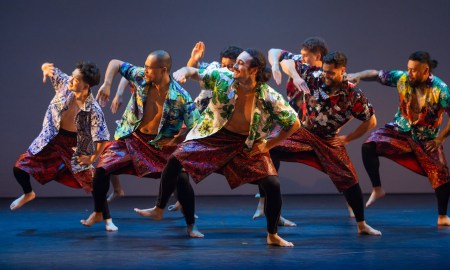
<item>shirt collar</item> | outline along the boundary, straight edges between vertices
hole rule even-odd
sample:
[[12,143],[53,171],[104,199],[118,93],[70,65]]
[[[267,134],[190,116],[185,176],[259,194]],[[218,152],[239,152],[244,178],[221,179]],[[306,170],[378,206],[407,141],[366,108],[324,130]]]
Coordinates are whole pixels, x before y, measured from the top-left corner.
[[92,106],[94,101],[94,98],[92,94],[91,90],[89,90],[89,94],[84,103],[82,107],[80,107],[80,110],[85,111],[91,111]]

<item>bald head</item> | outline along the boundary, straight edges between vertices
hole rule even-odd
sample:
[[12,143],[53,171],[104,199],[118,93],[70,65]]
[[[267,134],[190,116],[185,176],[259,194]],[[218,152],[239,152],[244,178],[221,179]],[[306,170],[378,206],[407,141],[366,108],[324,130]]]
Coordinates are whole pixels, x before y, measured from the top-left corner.
[[148,57],[152,56],[155,58],[157,63],[159,67],[166,67],[168,73],[169,71],[170,73],[172,62],[170,54],[166,51],[162,50],[156,50],[158,51],[154,51],[148,55],[150,56]]

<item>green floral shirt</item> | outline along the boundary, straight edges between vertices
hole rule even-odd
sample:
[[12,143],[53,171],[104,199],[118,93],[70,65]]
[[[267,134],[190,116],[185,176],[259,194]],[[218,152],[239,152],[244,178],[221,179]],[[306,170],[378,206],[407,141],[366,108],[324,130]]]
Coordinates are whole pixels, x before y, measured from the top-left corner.
[[378,81],[385,85],[397,88],[400,101],[399,107],[392,123],[387,124],[402,132],[410,132],[415,141],[431,140],[437,137],[442,120],[445,111],[450,116],[450,94],[449,89],[443,81],[432,74],[426,82],[425,97],[424,105],[420,108],[416,108],[416,103],[414,103],[415,95],[414,89],[408,84],[408,72],[399,70],[385,71],[381,70],[378,77]]
[[[206,89],[212,90],[212,96],[208,106],[203,112],[200,119],[187,136],[186,140],[191,140],[208,137],[214,134],[224,127],[233,114],[237,97],[237,92],[231,72],[225,68],[219,69],[199,69],[198,74],[203,81]],[[280,129],[289,130],[296,120],[296,113],[289,105],[279,93],[264,83],[259,85],[256,90],[255,106],[252,115],[249,135],[245,142],[248,149],[251,149],[255,141],[261,140],[269,137],[275,131]]]

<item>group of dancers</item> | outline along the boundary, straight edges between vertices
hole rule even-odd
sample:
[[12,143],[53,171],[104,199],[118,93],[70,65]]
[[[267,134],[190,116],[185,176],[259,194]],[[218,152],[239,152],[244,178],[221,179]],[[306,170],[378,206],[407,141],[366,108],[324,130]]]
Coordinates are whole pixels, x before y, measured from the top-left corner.
[[[143,68],[118,60],[110,60],[102,84],[95,99],[91,89],[100,83],[100,71],[93,62],[80,62],[69,77],[51,63],[42,64],[43,81],[49,78],[56,92],[46,112],[42,131],[24,154],[20,155],[12,171],[24,193],[11,204],[11,210],[16,210],[36,197],[31,185],[30,175],[42,184],[52,181],[91,192],[94,200],[94,212],[80,223],[87,226],[104,221],[107,232],[119,229],[113,222],[108,205],[109,200],[124,194],[117,175],[130,174],[140,177],[161,178],[159,193],[154,208],[134,209],[138,214],[160,220],[170,198],[174,193],[178,201],[169,210],[182,209],[189,237],[198,238],[205,237],[196,227],[194,191],[190,183],[190,177],[197,183],[213,173],[223,174],[232,189],[248,183],[258,185],[260,199],[254,218],[265,215],[267,223],[267,244],[288,247],[294,244],[277,235],[278,226],[295,226],[295,223],[281,216],[282,200],[278,175],[281,161],[303,163],[326,173],[339,191],[344,194],[350,214],[356,220],[358,233],[377,236],[382,234],[365,222],[363,196],[354,167],[344,145],[362,136],[377,125],[375,110],[363,92],[356,86],[360,80],[372,80],[397,89],[400,102],[393,121],[371,133],[362,146],[362,159],[373,188],[366,208],[385,195],[379,175],[379,156],[386,157],[421,175],[427,176],[437,197],[438,211],[437,225],[450,226],[447,208],[450,192],[449,173],[442,145],[450,132],[450,121],[440,130],[444,112],[450,115],[450,93],[446,84],[432,73],[437,64],[426,51],[418,51],[411,54],[407,62],[407,71],[368,70],[355,73],[346,73],[347,59],[345,54],[339,51],[329,52],[323,38],[311,37],[302,42],[300,55],[279,49],[271,49],[268,53],[269,68],[264,55],[258,50],[229,46],[221,52],[219,62],[206,63],[201,61],[204,56],[205,44],[199,41],[193,49],[187,65],[171,74],[172,60],[168,51],[160,50],[149,53]],[[112,141],[101,108],[108,104],[113,80],[118,73],[123,77],[111,106],[113,114],[121,107],[124,90],[130,85],[131,97],[117,127]],[[276,84],[281,85],[282,71],[288,75],[287,100],[266,83],[273,75]],[[195,100],[179,85],[188,79],[199,81],[202,90]],[[362,121],[353,131],[344,136],[339,133],[342,127],[353,118]],[[107,196],[111,181],[114,187],[112,194]],[[299,166],[299,181],[304,177]]]

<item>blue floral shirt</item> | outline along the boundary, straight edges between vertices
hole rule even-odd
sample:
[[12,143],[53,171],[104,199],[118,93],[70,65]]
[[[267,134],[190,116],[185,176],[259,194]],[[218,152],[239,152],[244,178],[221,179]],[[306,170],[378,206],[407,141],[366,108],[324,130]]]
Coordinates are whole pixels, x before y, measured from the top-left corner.
[[[163,107],[163,112],[159,126],[157,136],[148,143],[156,148],[160,148],[157,142],[163,138],[171,138],[175,136],[182,127],[183,121],[188,129],[192,128],[200,115],[188,92],[184,90],[171,76],[169,89]],[[147,94],[151,85],[146,82],[144,76],[144,68],[131,65],[130,63],[123,63],[120,67],[120,74],[128,80],[133,85],[135,89],[126,108],[121,120],[118,122],[118,126],[115,133],[115,140],[124,137],[136,130],[142,120],[144,111],[144,105],[147,99]]]
[[[72,169],[74,173],[90,169],[93,165],[82,165],[77,162],[77,156],[82,155],[91,155],[94,151],[94,142],[109,140],[110,136],[103,113],[99,105],[90,93],[83,106],[77,114],[75,119],[77,130],[77,146],[71,160],[72,165]],[[56,93],[47,109],[43,123],[43,128],[38,136],[29,147],[28,151],[34,155],[38,153],[58,134],[60,127],[62,113],[67,110],[69,106],[75,97],[73,93],[68,88],[69,76],[57,68],[55,68],[54,75],[50,78]]]

